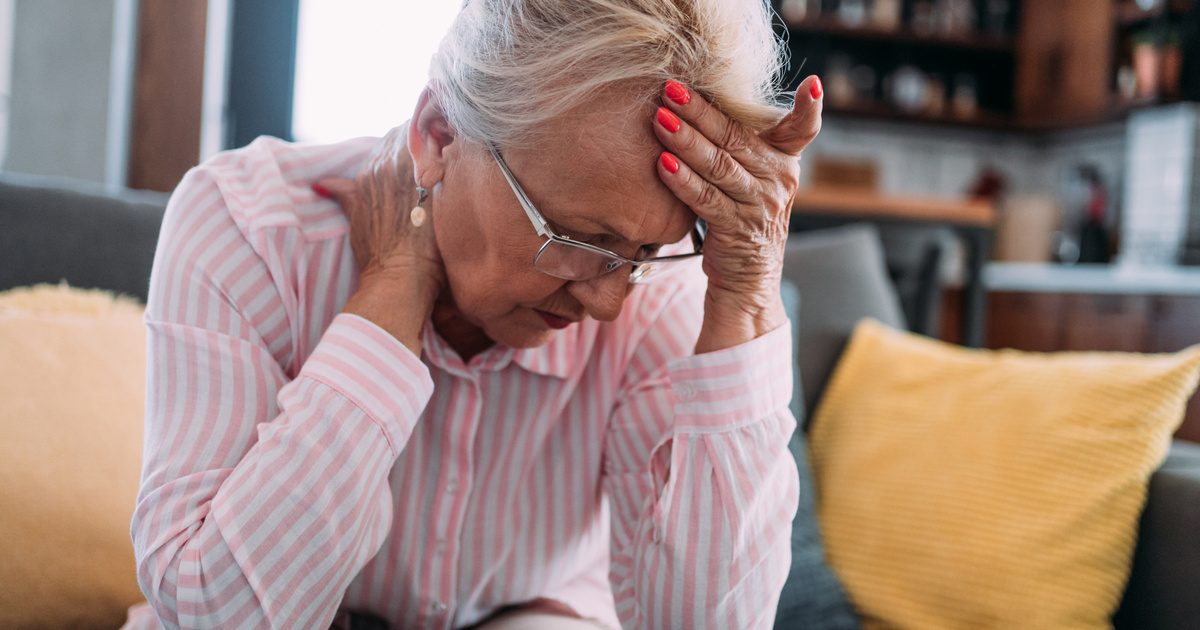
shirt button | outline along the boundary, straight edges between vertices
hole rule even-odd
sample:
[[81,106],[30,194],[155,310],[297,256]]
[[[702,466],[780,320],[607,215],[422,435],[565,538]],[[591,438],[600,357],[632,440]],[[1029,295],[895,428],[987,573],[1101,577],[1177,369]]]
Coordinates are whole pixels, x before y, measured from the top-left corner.
[[434,601],[431,605],[431,609],[434,614],[440,614],[444,613],[447,609],[446,605],[440,601]]
[[688,400],[694,397],[696,393],[694,388],[689,384],[684,384],[679,387],[677,391],[680,398],[684,400]]

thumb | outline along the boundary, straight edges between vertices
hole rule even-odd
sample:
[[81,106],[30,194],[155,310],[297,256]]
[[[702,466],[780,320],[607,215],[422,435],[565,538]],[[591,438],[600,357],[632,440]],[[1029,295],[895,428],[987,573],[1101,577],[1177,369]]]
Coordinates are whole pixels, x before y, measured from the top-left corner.
[[823,89],[819,78],[814,75],[805,79],[797,89],[793,110],[786,115],[773,127],[761,133],[760,137],[783,152],[797,156],[815,139],[821,128],[823,103]]
[[313,192],[324,198],[334,200],[343,205],[345,200],[355,193],[356,189],[356,185],[353,180],[342,178],[331,177],[322,179],[312,185]]

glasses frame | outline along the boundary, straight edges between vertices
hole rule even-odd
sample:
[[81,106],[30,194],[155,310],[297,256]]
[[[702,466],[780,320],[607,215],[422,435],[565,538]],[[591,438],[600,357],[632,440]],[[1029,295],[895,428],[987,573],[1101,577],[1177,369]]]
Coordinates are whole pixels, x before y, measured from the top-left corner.
[[545,250],[553,243],[581,249],[610,258],[612,262],[603,272],[591,278],[569,278],[555,275],[541,269],[537,271],[562,279],[584,282],[606,275],[628,264],[631,268],[629,282],[636,284],[646,282],[651,271],[657,263],[681,261],[701,256],[706,227],[702,220],[698,220],[692,230],[691,235],[696,251],[691,253],[657,257],[641,260],[631,259],[606,249],[559,234],[550,227],[549,223],[535,206],[513,174],[498,149],[493,144],[488,144],[488,148],[498,165],[508,184],[538,235],[547,238],[534,257],[534,265],[537,269],[537,261]]

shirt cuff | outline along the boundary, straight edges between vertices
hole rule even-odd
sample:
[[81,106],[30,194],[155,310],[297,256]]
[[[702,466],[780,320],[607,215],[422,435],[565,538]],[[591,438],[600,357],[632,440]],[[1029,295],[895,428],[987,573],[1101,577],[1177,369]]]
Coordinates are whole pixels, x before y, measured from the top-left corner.
[[333,320],[298,375],[319,381],[348,399],[381,426],[396,456],[402,450],[432,394],[434,385],[428,368],[407,347],[377,325],[356,314],[340,313]]
[[677,359],[669,365],[670,380],[675,399],[675,427],[677,431],[692,431],[703,432],[722,431],[758,422],[769,415],[788,409],[793,391],[793,370],[791,325],[787,323],[751,341],[725,349]]

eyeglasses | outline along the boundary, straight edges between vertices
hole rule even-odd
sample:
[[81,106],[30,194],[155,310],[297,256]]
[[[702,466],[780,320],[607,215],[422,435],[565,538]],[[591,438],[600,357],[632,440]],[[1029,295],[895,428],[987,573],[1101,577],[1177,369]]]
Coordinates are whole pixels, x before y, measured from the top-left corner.
[[547,239],[534,257],[533,266],[540,272],[562,279],[573,281],[585,281],[594,279],[612,272],[626,265],[630,266],[629,282],[636,284],[644,283],[682,266],[677,263],[700,256],[706,229],[703,221],[697,221],[691,235],[695,251],[691,253],[634,260],[611,251],[555,232],[529,198],[494,145],[488,145],[489,150],[498,164],[506,180],[539,236],[543,236]]

